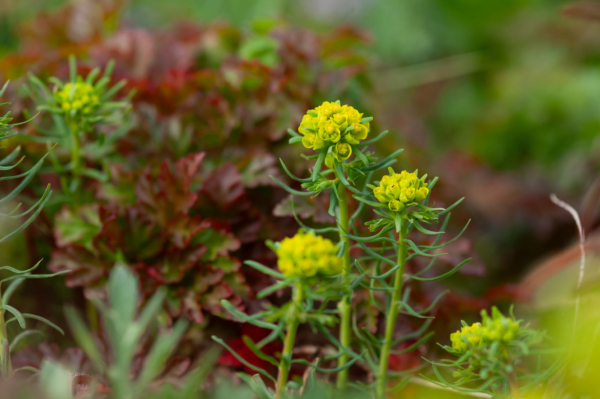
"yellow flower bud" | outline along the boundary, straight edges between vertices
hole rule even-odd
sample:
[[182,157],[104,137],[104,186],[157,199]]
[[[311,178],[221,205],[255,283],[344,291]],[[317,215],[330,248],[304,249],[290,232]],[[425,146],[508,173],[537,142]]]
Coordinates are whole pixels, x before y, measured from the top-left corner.
[[341,137],[341,133],[339,127],[333,123],[329,123],[324,125],[319,128],[319,136],[323,141],[328,142],[335,143],[339,141]]
[[415,198],[416,194],[416,190],[414,188],[410,187],[409,188],[405,188],[401,190],[400,200],[405,203],[410,202],[412,202]]
[[366,138],[368,134],[368,130],[365,126],[358,123],[354,123],[351,125],[355,128],[349,132],[355,139],[360,140],[361,140]]
[[335,147],[333,148],[332,155],[340,162],[347,159],[351,156],[352,152],[352,148],[349,144],[341,142],[337,143]]
[[333,116],[333,120],[336,124],[340,126],[341,129],[345,129],[347,126],[346,120],[346,116],[344,114],[338,113]]
[[311,133],[307,133],[302,139],[302,144],[307,148],[313,148],[315,144],[317,137],[315,134]]
[[380,186],[373,189],[374,195],[380,202],[385,203],[389,202],[392,198],[386,195],[385,190],[386,192],[385,188]]
[[401,190],[402,190],[398,183],[394,181],[387,186],[386,190],[386,194],[391,197],[397,199],[399,199],[401,194]]
[[421,187],[416,191],[415,200],[415,201],[419,202],[425,199],[427,196],[429,192],[429,189],[425,187]]
[[393,200],[389,202],[388,207],[391,211],[396,212],[400,212],[405,209],[405,205],[401,202],[397,200]]
[[385,189],[390,184],[391,176],[387,175],[386,175],[384,176],[383,176],[380,182],[380,186],[384,188]]

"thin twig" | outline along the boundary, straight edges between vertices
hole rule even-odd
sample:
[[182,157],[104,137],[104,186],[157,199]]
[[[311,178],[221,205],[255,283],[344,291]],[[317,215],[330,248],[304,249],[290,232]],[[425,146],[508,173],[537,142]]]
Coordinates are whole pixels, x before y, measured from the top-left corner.
[[575,313],[573,325],[573,331],[575,332],[576,327],[578,319],[579,308],[580,298],[580,293],[579,291],[584,277],[585,269],[585,236],[580,219],[578,212],[571,206],[563,201],[557,198],[556,194],[551,194],[550,197],[551,201],[560,207],[564,209],[570,213],[575,221],[578,229],[580,241],[579,244],[581,254],[580,261],[580,265],[578,281],[576,289],[576,294]]

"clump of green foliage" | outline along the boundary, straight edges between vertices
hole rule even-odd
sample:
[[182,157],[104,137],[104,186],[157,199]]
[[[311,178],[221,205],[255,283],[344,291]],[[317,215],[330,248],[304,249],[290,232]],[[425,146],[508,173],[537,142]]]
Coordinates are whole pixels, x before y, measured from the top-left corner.
[[[0,280],[0,375],[4,378],[9,378],[19,371],[36,371],[26,367],[14,370],[11,361],[11,353],[21,341],[29,336],[42,333],[35,329],[27,329],[26,319],[34,319],[42,322],[64,334],[61,328],[46,319],[36,315],[23,313],[9,304],[10,298],[19,285],[27,279],[52,277],[66,272],[61,272],[50,274],[30,274],[40,265],[41,259],[37,264],[26,270],[19,270],[9,266],[1,266],[0,271],[8,271],[12,276]],[[15,228],[0,237],[0,243],[5,242],[24,230],[36,218],[52,195],[49,184],[40,199],[27,210],[20,212],[21,204],[16,205],[12,210],[1,209],[0,216],[0,225],[4,226],[8,221],[26,219]],[[0,195],[0,205],[8,205],[28,184],[40,169],[48,153],[26,172],[14,175],[0,177],[0,181],[22,179],[8,194]],[[12,120],[10,111],[0,118],[0,142],[10,139],[18,134],[13,128],[27,122],[17,123],[10,123]],[[18,147],[9,154],[0,160],[0,171],[9,171],[15,168],[23,161],[24,157],[15,162],[20,154],[20,147]],[[8,335],[7,325],[16,321],[22,331],[12,337]],[[0,92],[1,97],[8,86],[7,81]],[[2,293],[2,283],[9,283]],[[10,103],[0,103],[1,107]],[[12,317],[7,319],[9,313]],[[0,145],[0,149],[6,148]]]

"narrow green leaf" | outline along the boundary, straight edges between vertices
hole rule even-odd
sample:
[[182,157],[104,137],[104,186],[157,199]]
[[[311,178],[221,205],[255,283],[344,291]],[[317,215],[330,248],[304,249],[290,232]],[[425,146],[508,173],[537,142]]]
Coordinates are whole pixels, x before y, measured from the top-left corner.
[[174,328],[169,334],[160,337],[155,342],[147,356],[142,370],[135,382],[134,389],[134,397],[141,397],[142,394],[147,391],[149,385],[152,381],[164,368],[170,355],[174,350],[187,328],[188,323],[185,319],[180,319],[175,324]]
[[257,262],[250,260],[248,260],[243,263],[254,268],[264,273],[277,278],[280,279],[286,279],[285,275]]
[[19,233],[25,229],[28,225],[32,223],[35,218],[39,215],[47,201],[51,198],[52,191],[47,191],[48,195],[44,199],[42,203],[40,203],[35,212],[23,223],[19,227],[0,239],[0,243],[5,241]]
[[26,326],[25,320],[22,314],[15,308],[7,304],[4,304],[0,306],[0,308],[7,311],[15,316],[15,318],[18,322],[21,328],[25,330]]
[[333,217],[336,217],[336,209],[338,204],[338,200],[335,189],[332,189],[330,195],[330,203],[328,211],[328,214]]
[[376,164],[372,165],[368,167],[361,168],[362,171],[365,172],[377,170],[381,168],[386,166],[387,163],[393,160],[397,156],[404,151],[402,150],[404,149],[398,149],[380,162]]
[[302,136],[291,129],[287,129],[287,133],[289,134],[293,137],[302,137]]
[[358,149],[359,148],[354,147],[354,151],[358,157],[364,164],[367,168],[369,165],[369,161],[367,157],[365,156],[363,152]]
[[75,83],[76,81],[77,71],[76,60],[74,55],[70,55],[68,60],[69,62],[69,79],[71,83]]
[[314,182],[317,178],[321,169],[322,164],[327,154],[327,148],[323,148],[320,153],[313,168],[312,177],[312,181]]
[[466,264],[472,260],[472,258],[469,258],[459,264],[453,268],[453,269],[446,273],[437,277],[431,278],[423,278],[415,276],[410,276],[410,279],[412,279],[420,281],[434,281],[441,280],[450,276],[456,273],[461,268]]
[[424,228],[415,220],[414,222],[413,220],[413,225],[421,232],[428,235],[434,235],[443,234],[446,232],[442,231],[438,231],[438,232],[428,230]]
[[95,179],[103,183],[108,183],[109,179],[108,175],[98,170],[89,168],[83,168],[81,172],[82,175],[91,178]]
[[368,200],[357,195],[353,195],[352,197],[359,201],[364,203],[370,206],[378,208],[386,208],[387,206],[385,204],[372,201]]
[[[43,317],[32,314],[22,313],[22,316],[26,319],[34,319],[42,322],[55,329],[63,335],[64,335],[64,331],[59,327],[55,324],[44,318]],[[13,318],[5,322],[7,325],[11,322],[17,319]]]
[[288,280],[283,280],[262,290],[255,296],[260,299],[261,299],[266,297],[274,292],[278,291],[285,288],[289,286],[289,284],[290,284]]
[[179,399],[199,399],[198,392],[201,388],[208,375],[218,361],[222,350],[216,346],[212,346],[209,350],[202,354],[199,363],[198,371],[188,373],[189,376],[186,378],[180,394]]
[[211,338],[218,343],[224,347],[239,361],[247,367],[263,375],[268,378],[276,384],[276,380],[265,370],[255,366],[248,362],[243,358],[236,353],[232,348],[227,345],[224,341],[213,335]]
[[11,343],[10,344],[9,348],[9,352],[13,353],[12,352],[22,340],[30,336],[38,334],[44,335],[41,331],[37,330],[25,330],[13,338]]
[[256,376],[260,378],[260,374],[256,374],[252,377],[244,372],[239,372],[235,374],[250,387],[253,392],[257,395],[259,399],[274,399],[275,395],[271,394],[268,389],[264,389],[262,385],[257,383]]
[[276,367],[280,366],[279,365],[279,362],[273,357],[266,354],[260,350],[251,338],[246,335],[243,335],[242,338],[243,341],[246,345],[257,357],[270,363]]
[[420,256],[427,257],[438,257],[444,255],[448,254],[447,253],[433,254],[426,253],[420,250],[417,246],[413,241],[408,239],[404,239],[403,241],[406,242],[413,251]]
[[[10,299],[10,298],[14,292],[25,280],[23,279],[16,279],[10,284],[9,285],[2,295],[2,299],[0,304],[8,304]],[[5,314],[5,310],[2,310],[2,314]]]
[[36,264],[32,267],[28,269],[21,271],[17,269],[13,268],[9,266],[4,266],[0,267],[0,270],[7,270],[13,273],[18,274],[25,274],[30,272],[34,270],[39,266],[43,259]]
[[90,332],[76,310],[72,307],[67,307],[65,310],[65,316],[75,339],[78,344],[86,354],[99,372],[105,372],[106,366]]
[[64,270],[66,271],[62,271],[51,274],[37,274],[33,275],[27,274],[14,276],[1,280],[0,281],[0,285],[5,282],[12,281],[16,279],[40,279],[49,278],[69,273],[72,272],[69,270]]
[[304,183],[310,182],[312,181],[312,177],[306,178],[299,178],[292,174],[287,167],[281,158],[279,158],[281,164],[284,170],[289,177],[297,181]]
[[289,187],[274,176],[270,175],[269,177],[285,190],[290,193],[294,195],[303,196],[311,196],[316,194],[315,192],[309,191],[303,192],[305,191],[300,191],[293,189]]
[[[16,159],[20,153],[22,147],[19,145],[8,155],[1,160],[0,161],[0,166],[3,166],[8,164]],[[20,159],[23,160],[24,158]]]
[[445,214],[452,210],[455,207],[461,203],[465,198],[463,197],[454,203],[454,204],[447,208],[443,211],[438,214],[438,216],[444,215]]

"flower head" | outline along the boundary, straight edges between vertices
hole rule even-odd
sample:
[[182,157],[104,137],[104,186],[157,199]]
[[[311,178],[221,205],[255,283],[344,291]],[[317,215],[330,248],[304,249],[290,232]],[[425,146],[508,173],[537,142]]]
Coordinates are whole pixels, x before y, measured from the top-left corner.
[[337,255],[338,250],[331,240],[318,236],[300,231],[293,237],[284,239],[276,251],[279,259],[278,266],[282,273],[288,277],[296,277],[309,278],[318,275],[334,275],[342,272],[342,260]]
[[419,202],[426,198],[429,193],[428,184],[422,179],[418,179],[416,172],[410,173],[404,170],[400,173],[396,173],[390,168],[389,174],[382,177],[378,187],[373,187],[373,195],[382,203],[388,204],[388,208],[394,212],[402,212],[410,203]]
[[492,307],[492,317],[490,317],[484,309],[481,313],[482,317],[482,322],[475,323],[470,326],[465,326],[460,330],[450,335],[453,350],[458,353],[464,353],[470,348],[475,349],[484,345],[490,345],[495,342],[503,343],[507,343],[515,339],[521,330],[520,329],[519,322],[511,318],[503,316],[496,307]]
[[92,114],[100,99],[94,87],[88,83],[84,82],[80,78],[77,82],[73,83],[70,82],[65,84],[62,89],[55,92],[54,96],[63,112],[78,115],[88,115]]
[[[304,137],[302,141],[304,147],[316,150],[333,145],[335,145],[333,152],[339,154],[342,150],[347,156],[334,155],[337,160],[347,159],[353,153],[349,144],[358,144],[367,137],[370,130],[370,122],[363,122],[363,114],[359,112],[351,106],[345,105],[342,106],[339,102],[327,102],[327,101],[314,109],[309,111],[304,115],[298,130]],[[342,142],[344,146],[338,146]]]
[[483,344],[483,331],[481,323],[475,323],[470,326],[463,326],[462,329],[450,335],[453,350],[458,353],[463,353],[467,351],[470,346],[476,348]]

